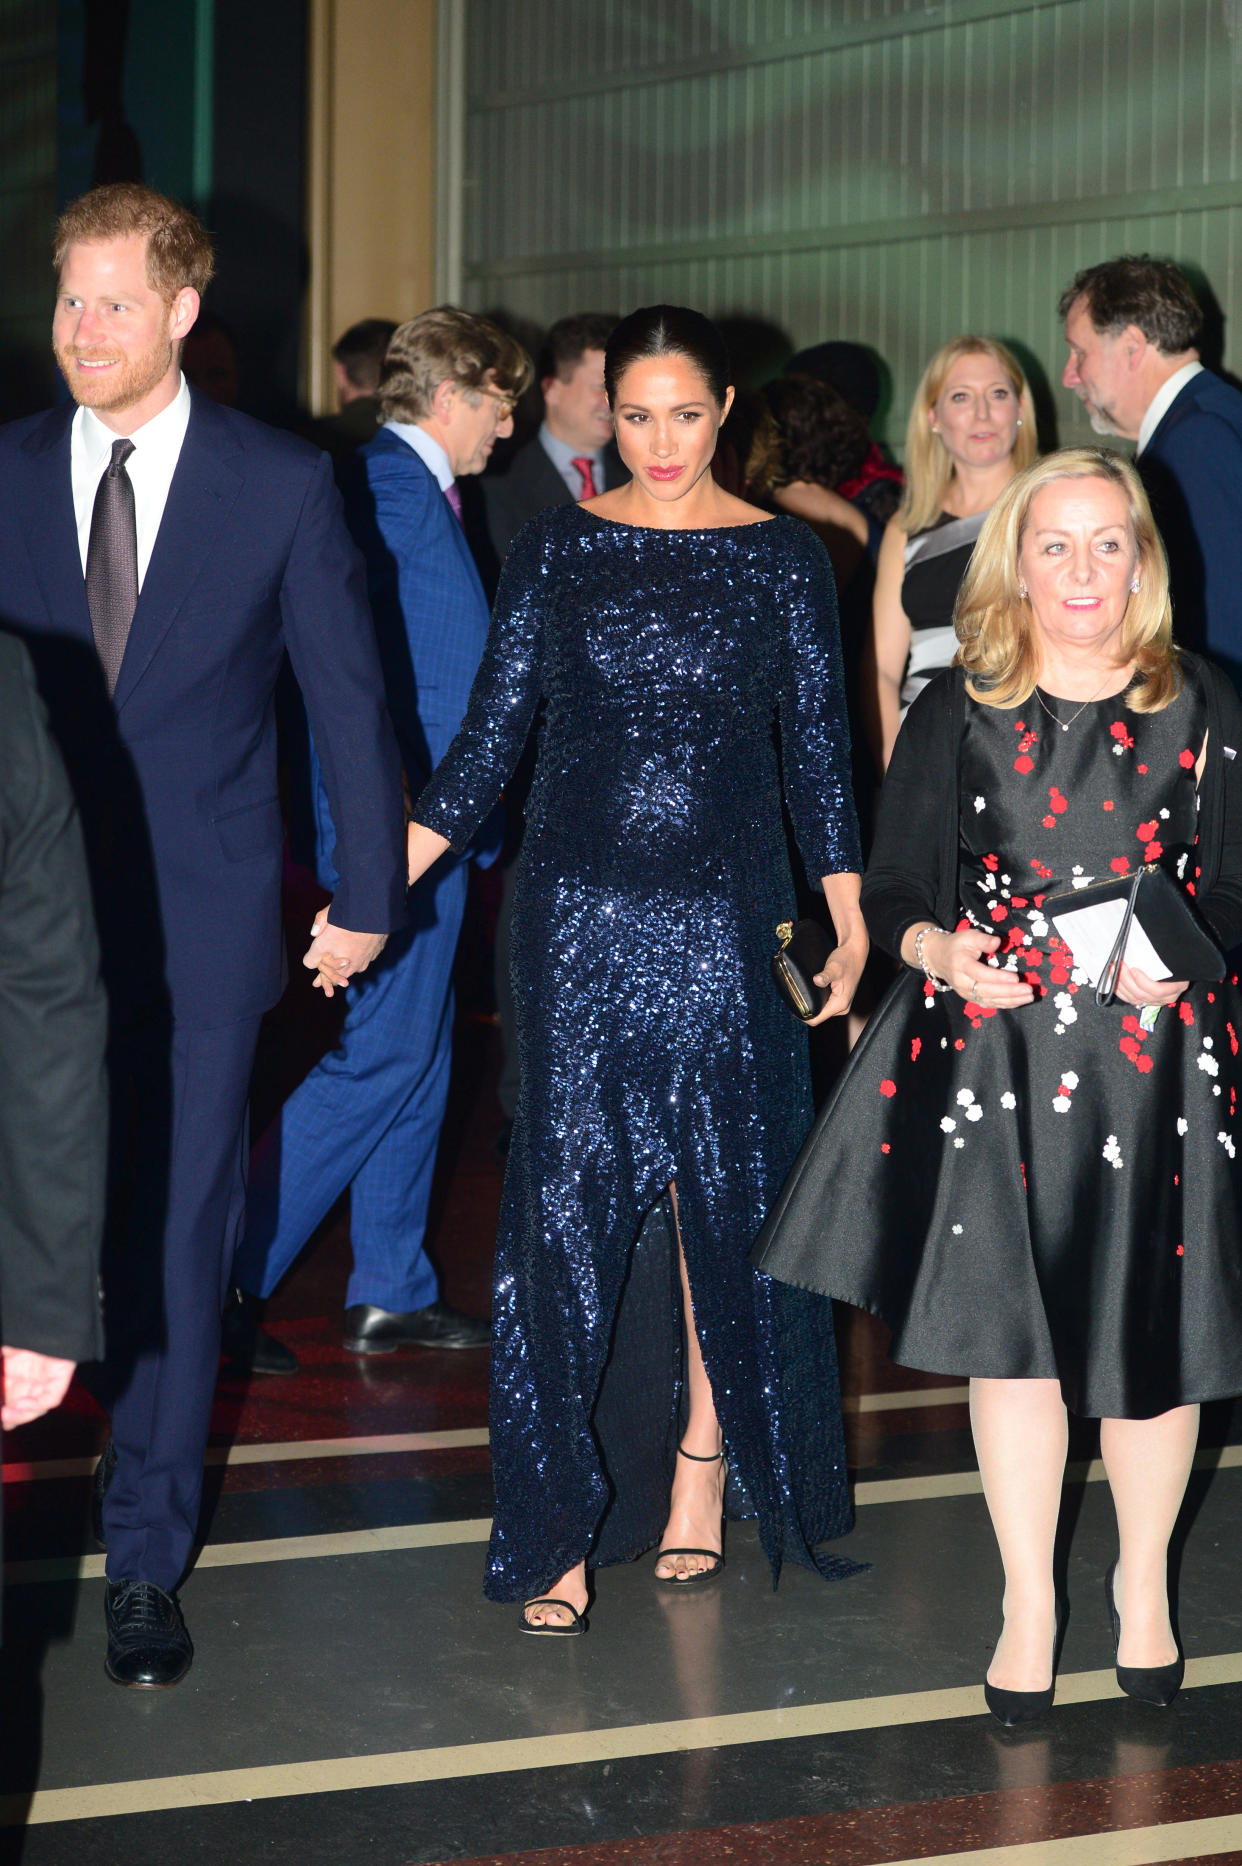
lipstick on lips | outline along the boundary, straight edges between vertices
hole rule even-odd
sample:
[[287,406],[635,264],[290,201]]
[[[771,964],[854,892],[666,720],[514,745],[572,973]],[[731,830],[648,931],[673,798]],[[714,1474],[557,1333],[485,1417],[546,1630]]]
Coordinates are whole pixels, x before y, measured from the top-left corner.
[[684,470],[684,466],[679,464],[664,466],[648,466],[647,471],[649,477],[662,482],[671,482],[681,475]]

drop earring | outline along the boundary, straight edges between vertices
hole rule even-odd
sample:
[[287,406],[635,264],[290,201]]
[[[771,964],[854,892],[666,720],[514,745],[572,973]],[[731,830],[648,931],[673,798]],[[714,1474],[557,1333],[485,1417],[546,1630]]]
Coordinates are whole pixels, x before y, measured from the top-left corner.
[[1142,585],[1137,577],[1132,579],[1129,586],[1131,593],[1138,594]]
[[1026,585],[1020,582],[1018,586],[1018,594],[1021,601],[1026,601],[1028,597],[1028,593]]

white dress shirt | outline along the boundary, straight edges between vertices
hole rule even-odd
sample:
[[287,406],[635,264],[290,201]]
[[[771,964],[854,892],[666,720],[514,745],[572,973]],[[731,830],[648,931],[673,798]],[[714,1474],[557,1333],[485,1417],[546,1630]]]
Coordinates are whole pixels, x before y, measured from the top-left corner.
[[389,419],[384,425],[415,451],[435,477],[442,491],[446,493],[454,483],[455,477],[448,455],[442,445],[420,425]]
[[538,438],[540,444],[564,481],[575,502],[583,498],[583,485],[581,473],[573,463],[574,458],[587,458],[591,461],[596,492],[601,493],[606,489],[604,458],[606,448],[602,446],[593,451],[579,451],[552,433],[545,421],[540,427]]
[[[126,472],[134,489],[138,585],[140,591],[148,568],[190,418],[191,406],[189,386],[182,374],[178,393],[169,405],[129,436],[135,446],[126,463]],[[94,502],[100,479],[110,463],[112,448],[118,437],[86,406],[78,406],[71,428],[71,482],[82,567],[85,574]]]
[[1181,391],[1203,368],[1202,363],[1196,360],[1185,365],[1170,376],[1162,385],[1153,398],[1144,415],[1137,438],[1136,458],[1141,455],[1153,436],[1160,422]]

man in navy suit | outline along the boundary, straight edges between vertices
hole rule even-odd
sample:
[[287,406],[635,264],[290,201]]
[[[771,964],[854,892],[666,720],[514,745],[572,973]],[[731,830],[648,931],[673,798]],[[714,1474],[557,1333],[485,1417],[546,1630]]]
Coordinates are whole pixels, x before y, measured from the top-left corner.
[[[448,855],[413,890],[409,924],[351,995],[339,1047],[322,1059],[294,1092],[252,1155],[245,1240],[236,1265],[237,1282],[249,1294],[268,1296],[336,1200],[349,1188],[354,1266],[346,1295],[344,1346],[357,1354],[389,1353],[402,1344],[458,1349],[486,1345],[488,1326],[445,1303],[424,1245],[432,1179],[450,1075],[453,961],[466,898],[468,862]],[[350,526],[363,553],[388,697],[411,799],[416,798],[460,726],[488,631],[489,608],[461,526],[459,478],[481,472],[497,439],[511,431],[513,406],[529,379],[530,362],[517,342],[486,321],[442,307],[398,327],[389,345],[379,391],[382,428],[359,453],[346,500]],[[331,888],[338,858],[335,806],[326,786],[317,781],[316,814],[321,879]]]
[[1137,441],[1136,463],[1149,495],[1169,558],[1176,633],[1187,646],[1205,648],[1226,666],[1242,687],[1242,394],[1204,367],[1199,357],[1203,314],[1182,272],[1171,262],[1125,255],[1081,271],[1063,293],[1059,305],[1070,355],[1061,380],[1083,400],[1095,431]]
[[194,1546],[223,1302],[244,1205],[245,1103],[260,1018],[282,991],[281,862],[273,693],[286,648],[307,703],[337,821],[340,886],[304,961],[330,993],[367,968],[405,917],[399,768],[366,601],[363,567],[345,528],[326,455],[189,391],[179,356],[213,266],[210,242],[191,213],[141,185],[120,184],[94,190],[67,209],[57,229],[54,350],[75,402],[0,431],[0,610],[26,638],[83,818],[110,1010],[111,1143],[109,1224],[103,1253],[107,1344],[100,1395],[112,1416],[112,1439],[96,1477],[107,1556],[107,1671],[118,1684],[151,1687],[178,1682],[193,1654],[175,1592]]

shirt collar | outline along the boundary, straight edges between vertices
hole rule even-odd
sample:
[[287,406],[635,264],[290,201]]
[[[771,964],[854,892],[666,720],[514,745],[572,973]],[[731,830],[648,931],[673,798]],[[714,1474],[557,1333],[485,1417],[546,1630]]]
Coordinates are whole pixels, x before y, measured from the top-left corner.
[[442,491],[446,491],[454,484],[455,476],[445,449],[430,433],[419,424],[390,420],[383,424],[416,452],[435,477]]
[[593,450],[575,450],[571,445],[553,434],[545,420],[541,425],[538,435],[539,442],[554,465],[563,474],[575,459],[586,458],[597,464],[601,461],[605,450],[603,445]]
[[1181,391],[1203,368],[1202,362],[1195,360],[1183,366],[1166,379],[1148,406],[1142,421],[1137,439],[1136,458],[1141,455],[1150,442],[1161,421]]
[[[177,394],[168,405],[129,436],[138,452],[140,448],[150,457],[158,452],[179,450],[187,428],[191,409],[191,396],[186,378],[182,373]],[[91,408],[82,405],[75,416],[79,437],[89,462],[101,464],[110,457],[113,444],[121,437],[105,425]]]

